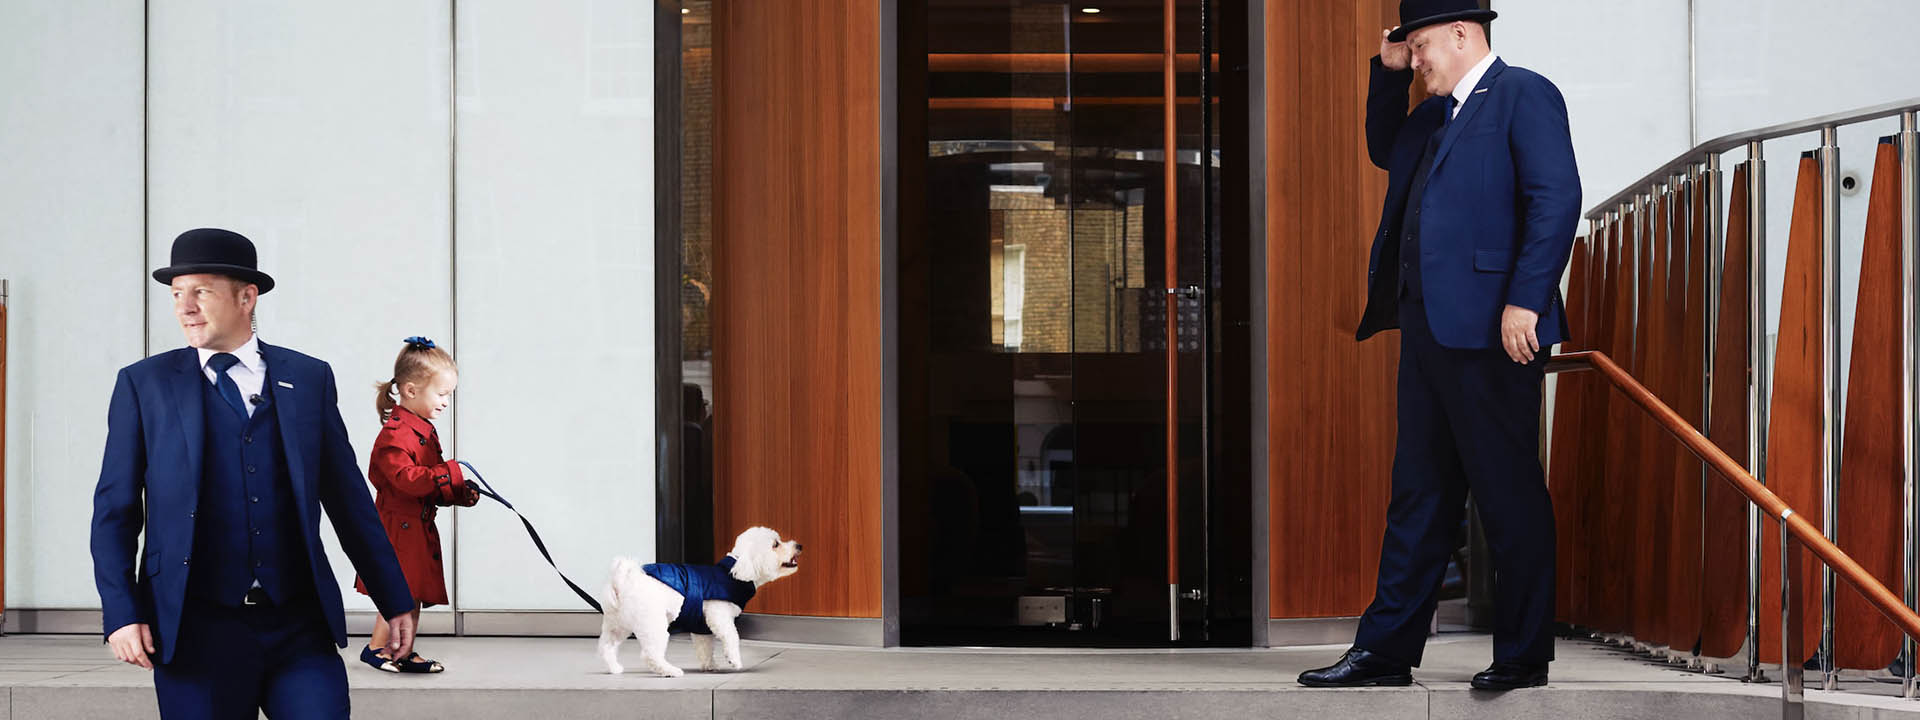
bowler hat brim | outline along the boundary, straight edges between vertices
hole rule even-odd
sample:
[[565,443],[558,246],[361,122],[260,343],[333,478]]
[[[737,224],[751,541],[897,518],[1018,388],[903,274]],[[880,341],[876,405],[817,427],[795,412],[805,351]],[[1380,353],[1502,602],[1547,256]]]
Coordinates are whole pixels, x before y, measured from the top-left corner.
[[168,285],[178,276],[194,274],[217,274],[226,276],[256,285],[260,294],[268,293],[275,285],[274,280],[267,274],[255,269],[236,265],[213,263],[189,264],[166,267],[155,270],[152,275],[155,280],[164,285]]
[[1410,33],[1429,26],[1457,21],[1476,22],[1486,22],[1495,19],[1497,15],[1496,11],[1476,9],[1435,15],[1419,19],[1401,26],[1391,31],[1387,38],[1389,42],[1404,42]]

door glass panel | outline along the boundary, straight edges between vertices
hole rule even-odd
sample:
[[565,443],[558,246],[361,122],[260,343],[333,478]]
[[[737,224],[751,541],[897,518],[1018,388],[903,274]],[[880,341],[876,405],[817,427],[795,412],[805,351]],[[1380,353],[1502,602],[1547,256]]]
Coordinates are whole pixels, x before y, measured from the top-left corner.
[[[1156,645],[1168,638],[1165,299],[1161,6],[1158,0],[1087,3],[1014,0],[927,0],[903,31],[923,33],[927,55],[924,107],[925,166],[904,165],[902,194],[910,198],[901,236],[901,452],[902,639],[906,644]],[[1181,305],[1181,444],[1182,586],[1206,587],[1207,498],[1200,428],[1200,326],[1206,301],[1196,298]],[[1199,104],[1190,97],[1180,105],[1180,284],[1201,284]],[[1182,51],[1188,54],[1177,84],[1182,95],[1197,94],[1197,0],[1181,3]],[[1205,616],[1199,605],[1180,607],[1197,629]]]

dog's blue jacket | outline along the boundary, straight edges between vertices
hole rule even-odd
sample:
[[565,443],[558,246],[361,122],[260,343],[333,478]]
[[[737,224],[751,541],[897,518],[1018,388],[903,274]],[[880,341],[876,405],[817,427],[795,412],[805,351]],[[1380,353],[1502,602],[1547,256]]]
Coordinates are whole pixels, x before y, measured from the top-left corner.
[[683,595],[683,604],[679,615],[669,626],[669,631],[703,634],[711,634],[704,617],[703,604],[705,600],[723,600],[744,608],[757,591],[754,583],[736,579],[729,574],[737,560],[729,555],[715,565],[695,565],[658,563],[645,565],[642,571]]

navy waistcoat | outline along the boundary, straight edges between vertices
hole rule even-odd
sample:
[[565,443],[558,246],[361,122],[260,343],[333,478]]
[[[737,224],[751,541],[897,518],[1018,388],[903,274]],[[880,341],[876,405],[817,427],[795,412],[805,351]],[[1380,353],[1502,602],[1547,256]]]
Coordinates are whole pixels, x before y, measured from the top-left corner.
[[256,580],[276,605],[311,599],[314,591],[281,438],[278,419],[269,394],[248,419],[223,399],[211,383],[201,383],[205,421],[205,461],[195,529],[188,592],[197,598],[225,605],[239,605]]

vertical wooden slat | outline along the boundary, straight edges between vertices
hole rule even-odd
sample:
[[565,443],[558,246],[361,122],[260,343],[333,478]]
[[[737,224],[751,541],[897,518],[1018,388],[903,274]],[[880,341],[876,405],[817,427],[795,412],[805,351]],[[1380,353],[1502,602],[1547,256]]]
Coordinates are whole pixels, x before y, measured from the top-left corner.
[[[1900,422],[1902,387],[1900,292],[1902,263],[1900,200],[1901,184],[1897,149],[1888,139],[1879,143],[1869,200],[1848,375],[1838,509],[1841,514],[1836,544],[1890,589],[1902,586],[1904,441]],[[1900,632],[1852,589],[1835,592],[1835,664],[1847,669],[1877,669],[1886,667],[1899,652]]]
[[[1710,426],[1712,442],[1743,467],[1749,467],[1747,430],[1748,426],[1747,387],[1750,361],[1748,262],[1748,169],[1744,164],[1733,171],[1728,204],[1715,343]],[[1701,655],[1726,659],[1738,653],[1746,638],[1747,605],[1746,594],[1748,568],[1746,515],[1747,501],[1716,472],[1708,483],[1703,501],[1706,517],[1702,573],[1698,585],[1702,600]]]
[[[1575,577],[1581,577],[1581,555],[1575,551],[1582,539],[1576,519],[1581,512],[1578,473],[1579,439],[1583,430],[1581,401],[1585,378],[1576,373],[1559,375],[1555,381],[1555,405],[1551,437],[1548,484],[1553,503],[1556,531],[1556,617],[1563,622],[1574,622],[1575,599],[1583,589],[1575,587]],[[1577,246],[1572,258],[1566,310],[1572,337],[1558,348],[1561,353],[1589,348],[1591,327],[1584,316],[1588,308],[1587,294],[1593,283],[1588,276],[1591,249],[1599,240],[1595,238]],[[1590,237],[1599,234],[1597,223],[1590,231]]]
[[[1823,516],[1821,469],[1821,428],[1824,409],[1820,299],[1822,263],[1820,250],[1822,213],[1818,162],[1808,153],[1800,161],[1789,234],[1786,274],[1783,283],[1768,426],[1766,473],[1768,487],[1799,515],[1811,520]],[[1779,523],[1763,523],[1763,586],[1760,618],[1762,662],[1780,662]],[[1801,662],[1811,657],[1820,638],[1820,568],[1817,560],[1802,552],[1801,582],[1797,588],[1803,619],[1801,646],[1791,662]]]
[[809,549],[800,574],[764,589],[755,612],[846,617],[880,617],[882,586],[881,285],[880,48],[878,0],[800,0],[778,3],[714,4],[714,301],[715,547],[731,549],[733,536],[750,525],[767,525],[802,541]]
[[[1578,436],[1578,457],[1575,467],[1577,495],[1576,542],[1573,550],[1579,559],[1574,566],[1572,584],[1576,596],[1572,608],[1573,622],[1592,628],[1600,628],[1594,597],[1605,571],[1602,536],[1605,507],[1614,504],[1604,485],[1605,444],[1608,431],[1606,407],[1611,391],[1606,383],[1587,380],[1576,385],[1580,398],[1584,432]],[[1610,352],[1617,278],[1618,242],[1621,220],[1616,217],[1602,236],[1589,268],[1593,284],[1587,300],[1585,313],[1592,335],[1585,347]]]
[[[1683,203],[1676,211],[1675,267],[1670,283],[1674,293],[1669,304],[1673,315],[1670,336],[1674,344],[1673,391],[1666,399],[1684,420],[1698,428],[1705,425],[1703,398],[1706,319],[1706,203],[1701,177],[1686,190]],[[1698,579],[1701,566],[1703,466],[1699,458],[1671,439],[1667,444],[1671,507],[1666,581],[1668,646],[1686,653],[1694,649],[1699,636],[1701,611]]]
[[[1608,631],[1628,631],[1632,622],[1633,497],[1629,462],[1638,446],[1635,406],[1608,389],[1605,407],[1607,434],[1602,455],[1603,486],[1611,500],[1605,503],[1600,531],[1594,535],[1602,558],[1598,565],[1599,580],[1593,602],[1597,628]],[[1609,355],[1625,359],[1629,367],[1635,350],[1634,311],[1637,272],[1636,225],[1643,222],[1644,209],[1637,205],[1624,215],[1617,249],[1620,256],[1616,262]]]
[[[1671,462],[1666,462],[1669,443],[1665,432],[1645,414],[1636,412],[1632,421],[1638,435],[1638,450],[1628,456],[1635,499],[1632,572],[1633,582],[1633,633],[1637,641],[1658,645],[1666,645],[1665,585],[1667,562],[1667,529],[1670,523]],[[1659,397],[1671,397],[1668,370],[1678,349],[1670,345],[1668,304],[1669,230],[1667,221],[1673,205],[1673,195],[1656,195],[1649,214],[1648,244],[1643,248],[1642,279],[1639,291],[1638,332],[1633,373]]]

